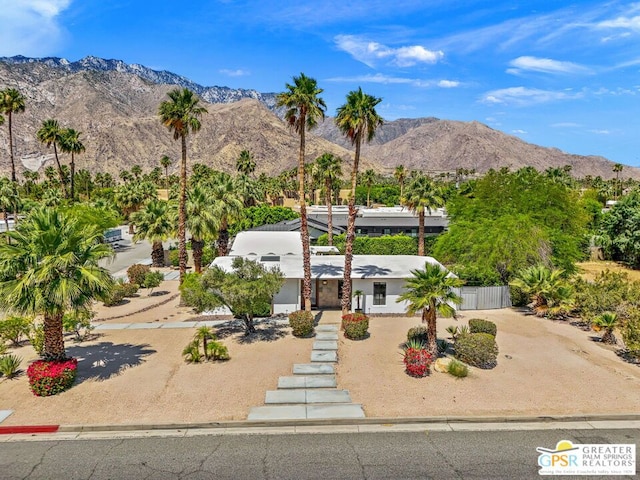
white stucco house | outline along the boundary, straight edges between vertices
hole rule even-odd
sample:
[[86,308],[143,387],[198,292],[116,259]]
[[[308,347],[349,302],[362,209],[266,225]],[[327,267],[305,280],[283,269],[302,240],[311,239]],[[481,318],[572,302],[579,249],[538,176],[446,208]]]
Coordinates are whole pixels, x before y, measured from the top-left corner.
[[[250,231],[238,233],[228,256],[216,258],[212,264],[231,272],[234,257],[239,256],[258,261],[269,267],[277,266],[284,275],[285,281],[281,290],[273,297],[273,313],[288,313],[300,309],[302,302],[302,280],[304,276],[301,238],[299,232],[269,232]],[[396,299],[402,294],[405,280],[411,276],[411,270],[424,269],[426,263],[442,265],[431,257],[404,255],[354,255],[351,275],[352,291],[360,290],[364,293],[360,300],[360,306],[367,315],[401,313],[406,311],[406,302],[396,303]],[[315,309],[340,308],[344,270],[344,255],[311,255],[312,305]],[[227,309],[219,309],[210,313],[220,315],[229,315]],[[356,298],[352,308],[356,309]]]

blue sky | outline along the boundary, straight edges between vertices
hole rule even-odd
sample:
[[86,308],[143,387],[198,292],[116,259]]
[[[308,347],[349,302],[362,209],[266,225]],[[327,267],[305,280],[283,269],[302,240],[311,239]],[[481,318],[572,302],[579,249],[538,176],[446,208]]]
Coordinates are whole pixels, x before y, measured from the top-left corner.
[[530,2],[463,0],[383,0],[321,1],[229,0],[176,3],[167,1],[83,0],[0,0],[0,55],[59,56],[74,61],[88,55],[119,59],[181,74],[201,84],[255,89],[264,92],[280,92],[292,76],[302,72],[317,79],[332,116],[348,91],[361,86],[368,93],[383,98],[378,111],[385,118],[433,116],[444,119],[478,121],[532,143],[558,148],[569,153],[602,155],[622,164],[640,166],[640,3],[624,1]]

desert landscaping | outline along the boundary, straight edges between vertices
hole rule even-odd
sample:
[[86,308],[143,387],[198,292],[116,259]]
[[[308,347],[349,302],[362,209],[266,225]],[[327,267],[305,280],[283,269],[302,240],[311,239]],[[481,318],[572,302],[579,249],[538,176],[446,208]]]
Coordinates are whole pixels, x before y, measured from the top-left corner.
[[[123,305],[109,308],[96,306],[96,325],[165,323],[163,328],[96,329],[92,340],[76,343],[67,337],[67,354],[78,359],[78,377],[73,388],[52,397],[37,397],[30,392],[26,375],[0,381],[0,396],[3,408],[15,410],[2,426],[52,424],[75,425],[204,423],[229,420],[245,420],[251,407],[263,404],[265,391],[275,388],[279,376],[289,375],[293,364],[307,361],[314,338],[294,338],[288,325],[263,323],[258,326],[258,333],[247,342],[240,327],[220,326],[213,329],[229,349],[230,361],[187,364],[182,358],[181,351],[194,335],[195,328],[169,328],[182,321],[212,319],[193,314],[188,307],[178,307],[177,281],[165,281],[151,297],[144,291]],[[338,387],[349,391],[354,402],[361,403],[368,417],[528,416],[631,413],[637,412],[640,395],[640,368],[619,358],[612,348],[602,345],[594,332],[586,332],[566,322],[544,319],[512,309],[463,312],[457,319],[438,319],[439,338],[447,338],[446,326],[465,324],[469,318],[485,318],[497,323],[499,354],[497,366],[489,370],[472,368],[468,377],[460,379],[433,370],[429,376],[419,379],[405,374],[400,350],[408,329],[420,322],[418,317],[383,317],[370,319],[369,338],[357,342],[339,337]],[[28,362],[38,357],[29,343],[14,352]],[[321,323],[340,316],[324,315]]]

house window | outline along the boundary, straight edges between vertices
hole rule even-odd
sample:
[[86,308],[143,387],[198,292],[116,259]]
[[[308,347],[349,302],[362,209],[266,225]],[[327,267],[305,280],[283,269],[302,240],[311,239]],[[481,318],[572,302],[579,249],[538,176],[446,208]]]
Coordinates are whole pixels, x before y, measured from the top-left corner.
[[374,282],[374,286],[373,305],[386,305],[386,283],[378,282]]
[[391,229],[389,228],[384,228],[383,231],[383,235],[391,235]]

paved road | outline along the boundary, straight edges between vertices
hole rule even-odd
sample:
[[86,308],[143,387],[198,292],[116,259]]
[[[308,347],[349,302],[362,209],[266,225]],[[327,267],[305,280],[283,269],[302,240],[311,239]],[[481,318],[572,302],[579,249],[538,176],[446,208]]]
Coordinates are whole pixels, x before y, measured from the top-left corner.
[[24,479],[183,479],[188,480],[211,479],[323,479],[492,479],[538,479],[536,446],[553,448],[560,439],[580,443],[640,443],[640,429],[619,430],[579,430],[434,432],[390,433],[255,435],[206,435],[172,438],[146,438],[58,441],[0,442],[0,476],[3,480]]
[[115,273],[127,268],[131,265],[143,261],[149,261],[151,258],[151,245],[148,241],[144,240],[134,243],[132,241],[132,236],[128,234],[128,225],[118,226],[122,232],[122,241],[117,242],[119,248],[115,248],[116,254],[113,259],[106,259],[100,262],[100,265],[105,267],[111,273]]

